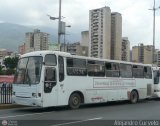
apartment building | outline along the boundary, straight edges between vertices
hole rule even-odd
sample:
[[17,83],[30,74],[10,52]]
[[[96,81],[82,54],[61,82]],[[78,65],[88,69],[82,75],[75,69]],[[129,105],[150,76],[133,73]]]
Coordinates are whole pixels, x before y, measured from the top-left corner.
[[48,50],[48,41],[49,35],[48,33],[40,32],[40,31],[39,29],[35,29],[34,32],[27,32],[25,36],[25,46],[26,44],[25,49],[26,54],[28,52],[29,52],[41,50]]
[[130,62],[130,43],[128,39],[128,37],[123,37],[122,40],[122,49],[121,53],[122,51],[121,55],[121,59],[122,61],[126,61]]
[[88,47],[86,46],[81,45],[81,43],[80,42],[76,42],[74,43],[68,43],[64,45],[65,44],[61,44],[61,51],[63,51],[71,53],[73,55],[88,56]]
[[89,11],[89,56],[92,57],[102,58],[106,59],[110,59],[110,55],[111,49],[110,51],[111,43],[111,11],[109,7],[102,7],[104,8],[94,9]]
[[153,58],[152,59],[153,55],[153,46],[151,45],[146,45],[140,44],[137,46],[132,47],[132,62],[137,62],[147,64],[152,64]]
[[83,46],[89,47],[89,31],[82,31],[81,34],[81,40],[80,44]]
[[122,17],[120,13],[116,12],[112,13],[111,14],[111,59],[116,60],[121,60],[121,56],[122,52],[121,54],[122,48],[121,50],[122,46]]
[[12,52],[7,50],[8,49],[0,49],[0,58],[3,58],[12,54]]
[[23,54],[25,53],[25,43],[24,43],[18,47],[18,53],[22,55]]
[[159,68],[160,66],[160,51],[158,49],[156,52],[156,63]]
[[122,56],[121,57],[122,51],[122,17],[120,13],[116,12],[111,13],[111,11],[109,7],[102,7],[104,8],[94,9],[89,11],[89,56],[94,57],[100,58],[117,60],[121,60]]

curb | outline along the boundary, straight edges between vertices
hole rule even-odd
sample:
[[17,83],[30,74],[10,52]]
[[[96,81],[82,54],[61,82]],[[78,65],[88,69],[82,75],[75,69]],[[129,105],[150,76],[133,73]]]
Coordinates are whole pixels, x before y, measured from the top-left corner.
[[0,110],[3,109],[7,109],[18,108],[27,107],[25,106],[19,105],[11,104],[0,104]]

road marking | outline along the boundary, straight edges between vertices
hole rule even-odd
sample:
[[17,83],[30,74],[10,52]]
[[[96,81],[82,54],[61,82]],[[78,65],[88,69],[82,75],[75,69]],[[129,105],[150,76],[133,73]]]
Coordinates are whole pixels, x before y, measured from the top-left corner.
[[44,114],[47,113],[45,114],[51,113],[53,112],[43,112],[45,113],[40,113],[28,114],[18,115],[8,116],[0,117],[0,119],[9,118],[21,117],[25,116],[38,115]]
[[76,121],[65,123],[58,124],[52,125],[49,126],[60,126],[73,124],[77,123],[81,123],[89,121],[98,120],[102,119],[102,117],[98,117],[100,118],[94,118],[80,121]]

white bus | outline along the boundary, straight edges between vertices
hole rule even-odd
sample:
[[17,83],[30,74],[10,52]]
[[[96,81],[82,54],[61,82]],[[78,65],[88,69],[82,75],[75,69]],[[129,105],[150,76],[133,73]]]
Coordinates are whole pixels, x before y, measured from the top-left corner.
[[140,99],[144,99],[150,97],[153,93],[153,74],[151,65],[147,65],[127,62],[95,58],[72,55],[70,53],[51,51],[37,51],[22,55],[19,61],[16,72],[13,85],[13,92],[12,101],[14,104],[18,104],[32,106],[48,107],[53,106],[58,106],[69,105],[70,108],[74,109],[78,108],[82,104],[101,103],[110,101],[129,100],[133,103],[135,103]]
[[154,92],[153,97],[160,98],[160,67],[155,67],[157,66],[153,67],[154,79]]

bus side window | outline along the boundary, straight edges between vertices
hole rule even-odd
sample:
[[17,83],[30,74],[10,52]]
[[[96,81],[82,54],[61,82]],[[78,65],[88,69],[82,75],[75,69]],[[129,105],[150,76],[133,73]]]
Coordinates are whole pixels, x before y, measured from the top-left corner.
[[121,62],[120,67],[120,74],[122,78],[132,78],[132,66],[129,64],[122,64]]
[[106,68],[106,76],[109,77],[119,77],[119,64],[118,63],[114,63],[106,62],[105,66]]
[[85,59],[73,58],[67,58],[67,63],[66,61],[67,65],[67,75],[72,76],[86,76],[87,75],[86,60]]
[[152,78],[152,74],[151,67],[146,67],[145,65],[144,70],[144,77],[148,79],[151,79]]
[[154,75],[153,73],[154,77],[154,84],[159,84],[159,72],[160,71],[157,70],[153,71]]
[[132,67],[133,73],[133,77],[136,78],[144,78],[143,68],[144,70],[143,66],[137,65],[133,65]]
[[88,60],[87,66],[88,68],[88,76],[92,76],[103,77],[105,76],[105,71],[104,62],[102,61]]
[[64,79],[64,61],[63,57],[59,56],[58,58],[59,72],[59,80],[61,83]]

